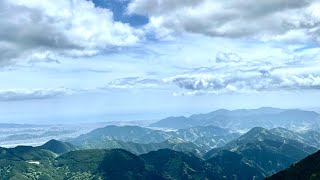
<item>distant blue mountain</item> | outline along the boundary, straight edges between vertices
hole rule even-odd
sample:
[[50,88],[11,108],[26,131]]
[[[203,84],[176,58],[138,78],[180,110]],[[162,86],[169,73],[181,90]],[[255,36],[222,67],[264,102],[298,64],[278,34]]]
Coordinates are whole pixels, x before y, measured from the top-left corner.
[[238,130],[250,129],[257,126],[266,128],[270,129],[271,128],[282,127],[287,129],[296,130],[307,130],[312,129],[316,130],[320,128],[320,116],[317,112],[294,109],[289,110],[264,107],[264,108],[255,109],[249,110],[244,109],[231,111],[223,109],[218,110],[205,114],[199,114],[193,115],[189,117],[173,117],[167,118],[151,124],[151,127],[156,127],[178,129],[188,128],[196,126],[203,126],[212,125],[223,128]]

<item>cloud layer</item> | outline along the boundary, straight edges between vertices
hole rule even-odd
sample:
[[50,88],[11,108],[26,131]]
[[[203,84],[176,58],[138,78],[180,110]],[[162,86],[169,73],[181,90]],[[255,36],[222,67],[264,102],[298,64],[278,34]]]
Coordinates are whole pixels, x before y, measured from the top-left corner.
[[320,73],[310,74],[294,74],[281,72],[281,70],[270,71],[272,72],[264,71],[255,71],[239,72],[219,74],[220,73],[195,74],[191,74],[177,75],[166,80],[179,86],[180,88],[195,92],[199,91],[205,93],[217,93],[217,94],[233,92],[240,93],[259,91],[286,90],[320,89]]
[[161,80],[159,79],[152,79],[150,78],[146,79],[139,77],[129,77],[125,78],[122,78],[111,81],[105,88],[126,88],[124,89],[131,88],[156,88],[154,87],[158,88],[161,87],[159,86],[164,84],[165,83]]
[[320,17],[319,9],[320,7],[320,2],[316,0],[259,0],[261,1],[251,0],[242,1],[236,0],[223,1],[217,0],[177,0],[173,1],[167,0],[158,0],[154,1],[144,0],[133,0],[128,8],[128,12],[132,14],[139,14],[149,16],[150,20],[150,25],[157,28],[164,28],[176,32],[186,32],[197,33],[212,36],[235,38],[236,37],[251,37],[258,38],[262,40],[303,41],[312,40],[319,41]]
[[0,63],[31,54],[36,51],[52,51],[55,53],[72,56],[93,55],[103,51],[107,51],[115,47],[122,46],[129,46],[137,42],[140,38],[139,31],[126,24],[113,21],[113,13],[107,9],[97,8],[91,1],[79,0],[63,0],[49,1],[27,0],[18,0],[14,1],[4,0],[0,2],[1,17],[6,17],[0,19]]
[[71,91],[67,89],[61,88],[59,89],[12,89],[0,90],[0,101],[16,101],[33,100],[46,99],[59,97],[71,94]]
[[106,88],[119,88],[142,89],[149,88],[157,90],[164,89],[176,95],[198,95],[210,93],[216,94],[233,93],[246,93],[278,91],[289,91],[316,90],[320,90],[320,74],[319,69],[320,65],[318,49],[314,49],[298,54],[299,53],[283,54],[282,59],[280,54],[277,58],[271,57],[263,59],[247,59],[248,55],[244,57],[234,52],[224,52],[218,51],[215,57],[215,61],[211,62],[211,66],[183,69],[170,76],[170,75],[160,77],[156,76],[147,76],[122,78],[111,81]]
[[[149,18],[149,25],[132,27],[129,23],[118,22],[109,8],[113,1],[107,6],[98,5],[88,0],[58,0],[54,1],[42,0],[2,0],[0,6],[0,66],[16,60],[30,62],[18,64],[9,74],[3,67],[1,82],[7,90],[0,91],[0,100],[37,99],[55,97],[66,93],[60,90],[45,90],[46,87],[66,87],[72,89],[88,89],[92,90],[108,88],[169,90],[167,91],[196,95],[206,93],[218,93],[306,89],[318,90],[320,86],[319,60],[320,0],[249,0],[245,1],[231,0],[226,1],[210,0],[134,0],[116,5],[129,4],[128,7],[121,7],[121,14],[116,16],[129,16],[136,14]],[[27,87],[31,90],[11,90],[9,89]],[[168,34],[175,38],[162,41]],[[114,52],[120,49],[122,53],[112,53],[108,56],[106,52]],[[18,80],[10,82],[5,77]],[[35,87],[45,87],[44,89],[31,89]],[[182,35],[176,37],[178,31]],[[122,12],[125,8],[128,12]]]

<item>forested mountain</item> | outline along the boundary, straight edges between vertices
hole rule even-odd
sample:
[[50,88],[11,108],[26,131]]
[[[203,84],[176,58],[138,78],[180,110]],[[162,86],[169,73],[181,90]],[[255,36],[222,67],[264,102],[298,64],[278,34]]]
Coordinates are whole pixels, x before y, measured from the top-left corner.
[[[262,179],[284,169],[317,151],[319,133],[315,131],[308,131],[298,132],[282,128],[274,128],[269,130],[261,127],[256,127],[241,135],[234,131],[210,125],[182,129],[175,131],[164,131],[134,126],[107,126],[79,136],[66,142],[51,140],[44,144],[36,147],[26,146],[20,146],[13,148],[0,148],[0,175],[5,179],[62,179],[161,179]],[[279,176],[275,174],[272,178]]]
[[72,144],[67,142],[63,142],[52,139],[53,140],[51,140],[44,144],[40,146],[39,147],[39,148],[44,149],[50,150],[51,151],[57,154],[62,154],[72,151],[79,150]]
[[[302,159],[312,153],[316,152],[316,148],[301,142],[282,136],[277,135],[266,129],[258,127],[251,130],[237,139],[230,142],[221,148],[217,148],[213,149],[203,156],[206,158],[206,159],[220,157],[220,159],[229,159],[228,155],[234,155],[234,153],[239,154],[235,157],[238,157],[237,161],[241,164],[245,163],[249,164],[262,174],[266,176],[270,175],[281,170]],[[229,151],[233,153],[221,153],[221,151]]]
[[165,148],[185,152],[191,152],[198,155],[202,155],[213,148],[221,147],[230,141],[235,139],[240,136],[240,134],[226,129],[219,128],[214,126],[198,127],[194,127],[186,129],[182,129],[177,131],[167,131],[153,130],[148,128],[144,128],[136,126],[106,126],[106,127],[95,130],[87,134],[83,134],[77,138],[68,141],[81,149],[92,149],[96,148],[103,149],[121,148],[137,154],[141,154],[156,150]]
[[215,171],[209,163],[193,155],[166,149],[155,151],[139,156],[121,149],[103,150],[84,150],[72,151],[59,156],[52,152],[38,148],[26,147],[19,147],[10,149],[1,149],[0,168],[0,174],[2,179],[13,179],[17,180],[32,179],[57,180],[68,179],[156,179],[221,179],[218,172]]
[[275,174],[268,178],[266,179],[271,180],[315,180],[320,178],[320,151],[317,152],[294,164],[288,168]]

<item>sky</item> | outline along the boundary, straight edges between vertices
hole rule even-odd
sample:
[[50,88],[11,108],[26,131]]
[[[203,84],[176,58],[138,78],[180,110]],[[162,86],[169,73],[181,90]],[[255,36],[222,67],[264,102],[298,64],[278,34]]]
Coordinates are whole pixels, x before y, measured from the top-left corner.
[[225,1],[213,0],[38,0],[0,0],[0,123],[61,123],[94,122],[121,120],[154,120],[170,116],[185,115],[208,112],[222,108],[230,109],[267,107],[316,109],[320,107],[320,28],[320,0],[314,0],[231,0]]

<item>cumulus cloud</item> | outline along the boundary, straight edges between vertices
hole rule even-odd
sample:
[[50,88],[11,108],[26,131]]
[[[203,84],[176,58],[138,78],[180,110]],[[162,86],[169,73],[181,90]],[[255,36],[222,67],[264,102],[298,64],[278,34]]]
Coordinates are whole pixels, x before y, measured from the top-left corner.
[[[188,69],[184,69],[179,72],[175,72],[171,75],[161,76],[152,76],[152,78],[144,77],[132,77],[117,79],[109,83],[106,88],[119,88],[138,89],[151,88],[157,90],[162,89],[168,92],[175,92],[172,94],[176,96],[185,95],[201,95],[209,93],[219,94],[230,93],[248,93],[272,91],[320,90],[320,74],[319,70],[320,64],[320,60],[311,59],[301,53],[301,56],[294,56],[288,59],[274,59],[270,58],[262,60],[248,60],[233,52],[218,52],[216,56],[219,61],[212,62],[212,66]],[[310,61],[301,61],[300,58],[305,59],[310,59]]]
[[174,84],[178,86],[183,89],[188,90],[190,95],[194,94],[213,93],[227,93],[232,92],[241,93],[262,91],[285,90],[292,90],[313,89],[317,90],[320,89],[320,74],[315,67],[299,67],[294,68],[276,68],[268,70],[257,69],[255,70],[249,70],[245,71],[233,69],[233,72],[214,72],[186,74],[178,75],[165,79],[165,82]]
[[133,0],[128,7],[128,12],[132,14],[139,14],[149,16],[150,20],[150,26],[158,28],[162,28],[176,32],[187,32],[203,34],[208,36],[229,37],[233,38],[238,37],[252,37],[264,40],[284,40],[293,41],[293,35],[299,35],[299,41],[304,40],[318,40],[319,31],[320,13],[319,14],[320,2],[317,0],[252,0],[241,1],[237,0],[222,1],[218,0],[177,0],[173,1],[167,0],[157,0],[153,1],[147,0]]
[[[209,61],[204,67],[202,64],[188,68],[180,68],[172,70],[167,73],[153,74],[144,76],[123,78],[112,81],[106,87],[121,88],[136,88],[140,89],[147,88],[160,89],[179,95],[201,95],[209,93],[223,94],[224,93],[248,93],[274,91],[320,90],[320,74],[319,70],[320,64],[320,59],[319,48],[314,48],[299,52],[280,49],[271,49],[261,48],[262,53],[257,55],[247,54],[244,52],[228,50],[226,51],[217,51],[213,56],[216,61]],[[178,66],[180,64],[174,63]],[[183,61],[180,63],[183,65]]]
[[46,99],[64,96],[72,93],[71,90],[66,89],[62,88],[58,88],[60,89],[4,89],[6,90],[2,89],[0,91],[0,101],[17,101]]
[[80,0],[57,0],[53,1],[45,0],[17,0],[13,1],[7,0],[0,1],[0,10],[1,14],[0,21],[0,63],[4,63],[9,60],[20,58],[39,51],[52,51],[59,54],[74,56],[91,55],[120,46],[129,46],[135,43],[139,40],[141,32],[124,23],[113,21],[113,14],[110,10],[95,7],[92,1]]
[[216,62],[239,62],[243,59],[237,54],[232,52],[228,53],[224,52],[218,52],[216,56]]
[[150,88],[159,87],[159,85],[163,84],[163,81],[158,79],[154,79],[137,77],[125,77],[127,78],[122,78],[111,81],[105,88]]

